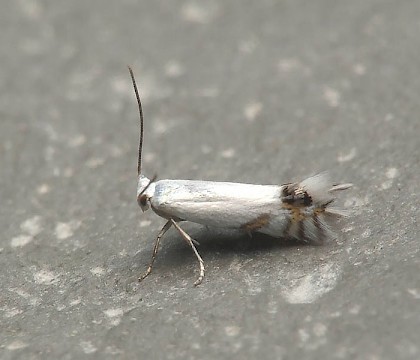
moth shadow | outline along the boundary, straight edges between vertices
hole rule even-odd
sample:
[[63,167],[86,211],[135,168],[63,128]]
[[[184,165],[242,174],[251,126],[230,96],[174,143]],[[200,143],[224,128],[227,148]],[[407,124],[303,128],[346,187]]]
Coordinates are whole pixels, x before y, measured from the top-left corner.
[[[217,257],[219,259],[231,259],[233,255],[248,258],[262,253],[284,249],[297,248],[303,245],[311,245],[294,239],[276,238],[262,234],[252,234],[252,236],[239,231],[220,229],[202,227],[198,228],[194,225],[192,226],[184,224],[183,229],[195,240],[199,243],[196,247],[201,256],[206,260],[211,260]],[[178,233],[172,231],[162,243],[160,253],[165,257],[165,261],[168,266],[176,266],[186,262],[190,262],[193,255],[191,248],[184,242]]]
[[249,235],[240,232],[228,231],[228,232],[221,230],[207,229],[198,231],[195,235],[200,244],[200,249],[207,252],[214,252],[236,253],[240,252],[245,253],[250,253],[273,250],[274,249],[289,248],[301,245],[303,243],[292,239],[280,238],[275,238],[271,236],[257,233]]

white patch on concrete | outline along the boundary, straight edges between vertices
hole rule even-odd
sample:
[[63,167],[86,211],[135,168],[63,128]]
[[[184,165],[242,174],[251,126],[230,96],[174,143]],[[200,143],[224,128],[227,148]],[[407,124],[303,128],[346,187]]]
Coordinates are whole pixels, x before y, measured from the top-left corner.
[[420,299],[420,289],[410,288],[406,290],[408,291],[407,292],[411,295],[412,295],[414,299]]
[[87,354],[95,353],[97,350],[97,348],[93,345],[91,341],[82,341],[81,340],[80,345],[84,353]]
[[340,94],[337,90],[327,86],[328,87],[325,87],[323,91],[323,95],[324,99],[330,107],[338,107],[340,103]]
[[229,159],[227,158],[232,158],[234,157],[236,152],[235,153],[235,149],[231,148],[227,148],[229,149],[226,149],[221,152],[221,156],[224,158]]
[[269,301],[267,305],[267,312],[270,314],[276,314],[278,311],[278,306],[276,301]]
[[329,316],[331,318],[338,318],[342,316],[342,313],[339,311],[334,311],[330,313]]
[[338,162],[342,163],[343,162],[347,162],[353,160],[356,155],[357,151],[356,148],[351,148],[349,152],[342,154],[344,153],[340,153],[337,158]]
[[93,275],[97,276],[101,276],[105,274],[106,272],[104,268],[100,267],[97,267],[90,269],[90,271]]
[[392,168],[388,168],[385,174],[385,175],[387,178],[387,180],[383,181],[381,185],[381,189],[384,190],[386,190],[392,187],[394,180],[397,176],[398,176],[399,172],[397,168],[391,167]]
[[397,168],[393,167],[387,169],[386,174],[387,178],[392,179],[396,178],[398,176],[399,172]]
[[387,113],[385,116],[384,120],[387,122],[393,121],[395,118],[394,114],[391,113]]
[[7,318],[11,318],[17,315],[22,313],[23,311],[23,310],[15,308],[11,308],[13,309],[5,309],[5,314],[3,315]]
[[326,335],[327,331],[327,326],[325,324],[321,323],[316,323],[315,325],[314,323],[313,331],[316,336],[321,337]]
[[[229,265],[228,271],[230,272],[235,271],[236,273],[240,273],[242,272],[242,268],[244,264],[244,262],[240,261],[239,257],[235,256]],[[251,284],[253,287],[253,283],[251,277],[248,275],[244,275],[244,276],[243,280],[249,285]]]
[[123,249],[123,250],[119,252],[119,256],[122,257],[126,257],[128,253],[127,250],[128,249]]
[[361,235],[362,237],[366,239],[370,237],[372,232],[370,229],[366,229]]
[[[162,82],[155,78],[151,73],[147,73],[142,75],[141,82],[141,98],[143,105],[148,103],[149,101],[156,100],[169,97],[174,93],[174,88],[167,82]],[[133,92],[133,89],[130,90]],[[130,94],[133,96],[133,93]]]
[[71,306],[75,306],[80,304],[81,302],[81,298],[76,298],[78,299],[75,299],[71,301],[70,301],[69,305]]
[[29,235],[20,235],[13,238],[12,239],[10,243],[11,246],[15,248],[18,247],[22,247],[28,244],[29,243],[33,240],[33,237]]
[[240,327],[238,326],[232,325],[234,326],[226,326],[225,329],[225,334],[230,337],[234,337],[239,335],[240,331]]
[[144,162],[150,164],[152,164],[156,159],[156,154],[151,152],[144,154]]
[[110,308],[112,309],[105,310],[104,313],[109,319],[110,323],[112,326],[116,326],[121,322],[121,318],[123,315],[124,314],[123,309],[119,308]]
[[361,307],[360,305],[356,304],[357,305],[354,305],[349,309],[349,313],[353,315],[358,315],[360,313]]
[[23,342],[24,341],[19,340],[15,340],[6,346],[6,349],[12,351],[22,349],[28,346],[28,344]]
[[49,191],[50,193],[50,186],[47,184],[42,184],[38,186],[36,190],[39,195],[43,195],[48,193]]
[[325,264],[318,268],[313,270],[313,272],[294,282],[291,287],[283,291],[284,298],[290,303],[295,304],[312,303],[334,288],[338,279],[340,271],[337,267],[331,264]]
[[206,24],[210,22],[215,14],[215,9],[211,9],[205,6],[206,2],[190,2],[181,7],[181,15],[183,19],[189,22],[200,24]]
[[[313,325],[312,329],[302,328],[298,329],[298,338],[299,342],[298,346],[300,346],[308,350],[314,350],[325,344],[327,339],[326,337],[328,328],[325,324],[318,322]],[[305,319],[305,321],[310,322],[312,319]]]
[[149,220],[141,220],[140,223],[140,227],[146,227],[150,226],[152,222]]
[[59,279],[59,275],[47,270],[42,270],[37,272],[33,275],[34,277],[35,283],[45,285],[51,285],[56,283]]
[[14,292],[25,299],[28,299],[30,296],[30,294],[24,290],[19,288],[11,288],[13,289],[9,289],[9,290]]
[[381,189],[383,190],[387,190],[391,188],[393,183],[393,181],[391,180],[387,180],[381,183]]
[[78,229],[80,225],[80,221],[78,221],[74,220],[66,223],[64,222],[60,222],[56,224],[55,229],[55,234],[57,239],[60,240],[64,240],[74,235],[74,231]]
[[249,54],[254,52],[257,46],[257,41],[254,39],[246,39],[239,42],[238,48],[240,52],[245,54]]
[[42,220],[40,216],[35,216],[26,220],[20,224],[21,230],[27,234],[22,234],[15,237],[11,239],[10,245],[15,248],[18,247],[22,247],[26,245],[32,241],[34,237],[40,233],[43,229],[42,224]]
[[66,310],[66,305],[62,304],[58,304],[60,305],[57,305],[56,309],[58,310],[56,311],[60,311],[59,312],[64,310],[65,308]]
[[298,335],[301,343],[304,343],[308,341],[310,337],[310,336],[306,329],[299,329],[298,331]]
[[31,295],[24,290],[19,288],[10,288],[7,290],[14,292],[25,299],[28,300],[28,304],[31,306],[35,306],[39,305],[40,301],[41,300],[35,297],[31,297]]
[[41,217],[39,216],[35,216],[33,217],[28,219],[21,223],[20,227],[22,231],[32,236],[35,236],[39,234],[42,230],[42,226]]
[[107,354],[116,355],[123,354],[123,352],[122,350],[118,348],[113,345],[109,346],[108,345],[105,349],[105,353]]
[[[127,81],[127,76],[118,76],[120,77],[115,77],[111,80],[111,84],[110,84],[112,88],[118,95],[122,97],[133,96],[133,91],[134,91],[132,86],[131,81]],[[135,70],[134,67],[133,70]]]
[[262,108],[263,108],[262,103],[258,102],[252,102],[248,104],[247,104],[244,109],[244,115],[248,121],[253,122],[258,116],[261,112]]
[[85,135],[81,134],[78,135],[73,137],[69,139],[68,143],[69,147],[75,148],[80,146],[84,144],[85,144],[86,140],[87,140]]
[[302,66],[299,60],[295,58],[284,58],[286,59],[281,59],[278,64],[278,67],[281,72],[283,72],[287,73],[297,69]]
[[86,161],[86,166],[89,168],[93,169],[97,168],[105,163],[105,159],[104,158],[94,157],[95,158],[91,158]]
[[182,76],[185,72],[185,68],[178,62],[174,60],[172,60],[165,64],[165,75],[170,78],[176,78]]
[[153,131],[158,135],[163,135],[169,131],[174,125],[174,124],[166,120],[156,119],[154,119],[153,122]]
[[35,0],[19,0],[21,1],[17,1],[17,3],[20,7],[24,16],[31,20],[38,20],[43,15],[44,11],[44,9],[40,2],[39,2]]
[[123,309],[119,308],[112,308],[104,311],[104,313],[107,317],[111,318],[115,317],[119,317],[123,315]]
[[71,167],[66,167],[63,171],[63,176],[67,178],[69,178],[73,176],[74,174],[74,169]]
[[353,71],[355,75],[361,76],[365,74],[366,72],[366,67],[362,64],[360,63],[356,63],[353,67]]

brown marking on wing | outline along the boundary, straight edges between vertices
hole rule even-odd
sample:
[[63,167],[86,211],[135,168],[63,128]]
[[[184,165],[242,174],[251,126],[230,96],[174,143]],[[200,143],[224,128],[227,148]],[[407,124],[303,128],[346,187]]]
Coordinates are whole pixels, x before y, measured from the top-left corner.
[[287,226],[284,233],[285,235],[298,238],[299,239],[305,241],[309,240],[311,236],[306,233],[305,221],[312,221],[317,231],[316,237],[321,239],[325,237],[325,233],[319,218],[326,210],[328,203],[324,205],[313,208],[310,212],[304,211],[313,204],[305,205],[309,203],[298,198],[297,201],[284,201],[283,197],[282,206],[283,209],[287,209],[290,213],[290,218]]
[[270,220],[270,214],[262,214],[255,219],[248,222],[242,225],[241,228],[249,233],[255,231],[256,231],[262,228],[268,224]]
[[301,221],[305,219],[305,216],[301,210],[301,208],[296,206],[284,203],[282,204],[282,208],[286,209],[290,211],[292,220],[293,222],[297,222]]

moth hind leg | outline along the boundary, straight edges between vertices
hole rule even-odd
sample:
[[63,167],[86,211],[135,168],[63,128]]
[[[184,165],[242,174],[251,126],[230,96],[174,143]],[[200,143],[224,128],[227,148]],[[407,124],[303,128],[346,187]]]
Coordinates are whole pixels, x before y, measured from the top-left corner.
[[197,250],[194,244],[194,243],[198,243],[187,234],[178,224],[175,220],[171,219],[169,220],[179,232],[181,235],[187,242],[191,247],[199,263],[199,267],[200,271],[199,276],[195,282],[194,281],[194,286],[197,286],[201,284],[203,280],[205,275],[205,271],[204,262]]

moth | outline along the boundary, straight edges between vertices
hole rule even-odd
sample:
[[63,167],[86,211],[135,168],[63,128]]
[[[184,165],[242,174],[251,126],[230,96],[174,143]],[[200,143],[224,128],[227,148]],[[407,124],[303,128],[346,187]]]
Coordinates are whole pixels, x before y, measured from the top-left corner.
[[150,208],[166,221],[156,238],[150,263],[146,272],[139,278],[140,282],[151,273],[158,251],[161,240],[165,233],[173,226],[192,249],[199,263],[199,275],[194,284],[196,286],[202,283],[205,273],[204,262],[196,248],[197,242],[181,228],[180,223],[184,220],[212,227],[242,230],[247,233],[261,233],[280,238],[292,238],[308,242],[321,242],[333,234],[328,222],[334,218],[347,215],[344,211],[332,206],[335,199],[334,193],[352,187],[350,183],[332,185],[326,173],[316,175],[299,182],[280,185],[265,185],[194,180],[156,180],[156,176],[150,179],[142,174],[142,159],[144,124],[142,105],[132,68],[128,67],[139,109],[140,127],[138,155],[138,172],[137,201],[143,212]]

